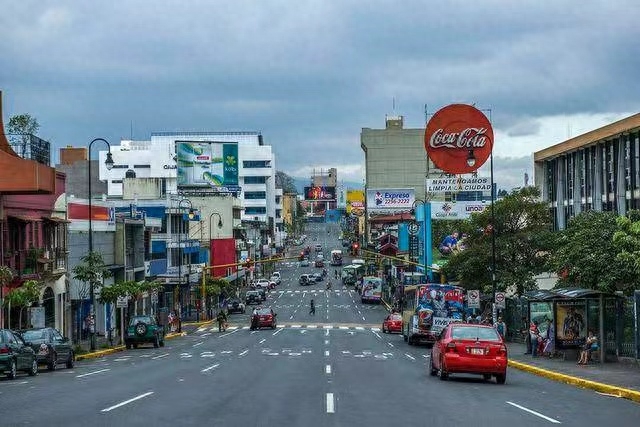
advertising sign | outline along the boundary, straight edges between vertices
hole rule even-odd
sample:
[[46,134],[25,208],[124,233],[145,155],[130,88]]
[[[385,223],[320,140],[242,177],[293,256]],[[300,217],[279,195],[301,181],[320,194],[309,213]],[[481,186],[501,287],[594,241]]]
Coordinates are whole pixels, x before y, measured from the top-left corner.
[[454,174],[462,174],[474,172],[484,164],[491,154],[494,139],[492,126],[487,117],[479,110],[473,106],[464,104],[453,104],[445,107],[436,112],[427,123],[424,141],[427,154],[435,166],[447,173]]
[[426,331],[430,330],[435,332],[439,331],[448,325],[451,321],[461,321],[463,318],[464,298],[463,289],[452,285],[429,284],[418,288],[416,313],[418,320],[418,329]]
[[237,143],[176,141],[177,165],[177,183],[179,187],[226,187],[232,189],[238,187],[238,148]]
[[490,203],[486,203],[481,201],[473,202],[435,202],[431,201],[431,219],[448,220],[453,220],[466,219],[470,218],[472,213],[478,213],[483,211],[490,206]]
[[479,309],[480,307],[480,291],[478,290],[469,290],[467,296],[467,304],[468,308]]
[[305,200],[336,200],[336,191],[335,187],[317,186],[313,186],[309,187],[304,187]]
[[574,347],[584,344],[586,336],[586,304],[584,300],[576,301],[556,301],[555,311],[556,347],[561,348]]
[[542,336],[546,336],[548,326],[547,319],[553,319],[552,304],[551,302],[529,302],[529,311],[530,321],[538,321],[538,330]]
[[362,301],[377,302],[381,300],[382,292],[382,280],[377,277],[364,277],[362,287]]
[[491,184],[490,177],[475,177],[471,176],[465,177],[459,176],[461,177],[450,177],[442,178],[426,179],[426,183],[427,193],[437,193],[442,194],[448,192],[475,191],[491,191]]
[[369,212],[380,210],[410,210],[415,200],[415,190],[410,188],[399,189],[395,188],[393,189],[368,189],[366,195],[366,205]]
[[362,190],[346,190],[346,211],[349,216],[354,208],[355,209],[361,211],[365,210],[364,209],[365,197],[365,192]]

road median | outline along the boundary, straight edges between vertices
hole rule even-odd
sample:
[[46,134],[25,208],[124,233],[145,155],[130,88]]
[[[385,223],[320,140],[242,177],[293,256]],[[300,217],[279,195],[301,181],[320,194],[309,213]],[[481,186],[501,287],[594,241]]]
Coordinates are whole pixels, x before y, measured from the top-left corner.
[[589,380],[578,377],[565,374],[512,360],[509,360],[509,366],[513,368],[551,379],[557,381],[577,386],[582,388],[589,389],[602,393],[631,400],[636,402],[640,402],[640,391],[638,391],[604,383]]

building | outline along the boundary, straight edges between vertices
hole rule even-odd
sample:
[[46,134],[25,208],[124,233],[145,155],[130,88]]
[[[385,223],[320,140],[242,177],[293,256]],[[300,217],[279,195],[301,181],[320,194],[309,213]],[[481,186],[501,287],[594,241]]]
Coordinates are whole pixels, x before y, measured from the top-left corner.
[[548,202],[555,229],[564,229],[570,219],[581,212],[590,210],[601,211],[612,211],[622,215],[632,209],[640,209],[640,113],[575,137],[534,153],[534,174],[535,184],[541,191],[543,200]]

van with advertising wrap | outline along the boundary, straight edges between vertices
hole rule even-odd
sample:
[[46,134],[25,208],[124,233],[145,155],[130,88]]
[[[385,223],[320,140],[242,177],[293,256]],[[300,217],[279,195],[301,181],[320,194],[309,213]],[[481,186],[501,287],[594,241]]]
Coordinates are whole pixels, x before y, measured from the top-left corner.
[[365,276],[362,280],[361,303],[374,303],[378,304],[381,302],[382,294],[382,279],[378,277],[372,276]]
[[419,343],[433,344],[442,330],[450,323],[463,321],[463,314],[465,309],[464,296],[464,288],[446,284],[421,284],[413,286],[406,286],[404,290],[403,325],[402,331],[404,340],[411,345]]

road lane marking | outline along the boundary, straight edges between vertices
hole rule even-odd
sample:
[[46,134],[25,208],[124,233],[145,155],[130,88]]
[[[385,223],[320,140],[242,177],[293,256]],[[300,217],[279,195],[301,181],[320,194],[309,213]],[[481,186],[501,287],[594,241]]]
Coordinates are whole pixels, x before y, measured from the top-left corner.
[[242,352],[238,355],[240,356],[243,356],[248,353],[249,350],[246,350]]
[[157,355],[159,356],[152,357],[152,360],[155,360],[169,356],[169,353],[164,353],[166,354]]
[[242,328],[243,330],[247,330],[251,327],[247,326],[243,326]]
[[80,378],[93,375],[100,373],[105,372],[110,370],[110,368],[105,368],[107,369],[102,369],[100,370],[87,373],[75,376],[77,377],[75,378]]
[[303,326],[301,325],[292,325],[289,327],[294,328],[300,328]]
[[204,373],[216,368],[220,365],[219,364],[215,364],[215,365],[210,366],[201,370],[202,373]]
[[329,340],[325,340],[324,343],[325,345],[329,345]]
[[391,343],[389,342],[387,343],[390,347],[394,347],[395,346]]
[[289,319],[291,319],[289,320],[293,319],[294,316],[292,314]]
[[[239,329],[237,329],[233,331],[228,333],[225,333],[219,336],[219,338],[225,337],[229,335],[233,334],[239,331]],[[256,332],[255,330],[254,332]]]
[[276,335],[284,329],[285,328],[280,327],[282,328],[280,328],[271,335],[274,336]]
[[307,325],[307,329],[317,329],[318,327],[318,325]]
[[259,341],[259,344],[261,344],[265,342],[267,340],[263,338],[263,339]]
[[552,423],[559,424],[562,422],[532,410],[518,404],[508,401],[506,401],[506,403],[520,409],[533,415],[537,416],[546,420]]
[[327,374],[331,374],[331,365],[326,365],[325,368],[325,373]]
[[412,356],[406,353],[405,352],[405,356],[410,359],[413,360],[415,360],[415,357]]
[[333,325],[324,325],[323,328],[327,330],[327,334],[328,336],[328,331],[329,329],[333,329]]
[[339,329],[342,330],[347,330],[350,328],[346,326],[339,326]]
[[376,327],[372,327],[371,330],[375,332],[380,332],[381,329]]
[[333,393],[327,393],[326,396],[326,412],[329,413],[333,413],[335,412],[334,403],[334,397]]
[[362,319],[363,321],[366,320],[364,316],[362,316]]
[[379,339],[383,339],[382,338],[378,333],[374,331],[373,334],[376,335]]
[[358,330],[364,330],[364,327],[358,326],[356,326],[355,329]]
[[132,398],[119,403],[110,407],[101,410],[101,412],[108,412],[114,409],[116,409],[140,399],[144,398],[150,395],[154,394],[154,392],[147,392]]
[[327,358],[330,354],[330,351],[329,350],[325,350],[325,353],[324,353]]
[[195,344],[191,347],[196,347],[201,345],[205,343],[204,342],[200,342]]

